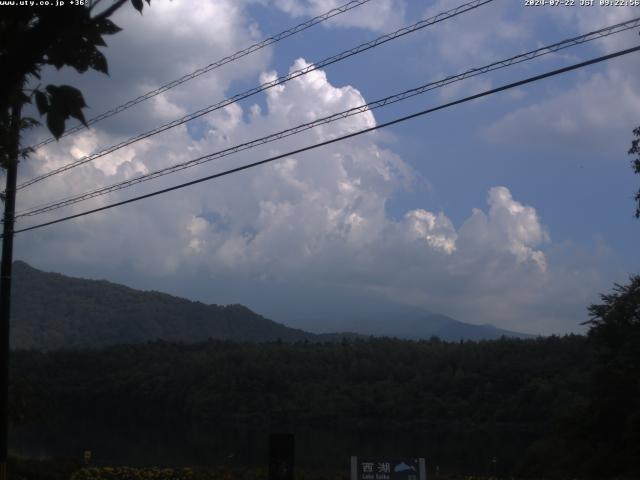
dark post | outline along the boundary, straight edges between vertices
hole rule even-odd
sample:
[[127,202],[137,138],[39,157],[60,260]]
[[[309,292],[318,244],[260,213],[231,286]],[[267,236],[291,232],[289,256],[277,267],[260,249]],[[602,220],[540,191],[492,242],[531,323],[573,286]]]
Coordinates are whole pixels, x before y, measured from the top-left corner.
[[7,174],[5,197],[4,201],[5,205],[3,224],[2,255],[0,269],[0,354],[2,365],[0,369],[0,480],[7,480],[8,434],[8,398],[10,335],[10,306],[12,265],[16,184],[17,176],[20,127],[21,105],[13,106],[11,115],[11,149],[9,153],[9,162],[6,166]]
[[270,434],[269,464],[269,480],[293,480],[294,476],[294,434]]

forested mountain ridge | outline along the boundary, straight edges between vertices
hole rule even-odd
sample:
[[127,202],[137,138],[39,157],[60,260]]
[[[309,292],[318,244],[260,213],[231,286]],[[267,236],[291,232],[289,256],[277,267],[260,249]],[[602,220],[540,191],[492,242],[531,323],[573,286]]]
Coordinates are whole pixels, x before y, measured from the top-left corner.
[[11,346],[15,349],[53,350],[68,347],[96,347],[161,340],[193,343],[213,339],[258,342],[281,340],[285,342],[306,341],[312,342],[339,341],[343,338],[361,338],[369,336],[385,336],[416,340],[436,336],[446,341],[498,339],[503,336],[514,337],[527,337],[526,335],[499,329],[490,325],[473,325],[411,307],[389,304],[383,310],[352,318],[347,310],[343,315],[330,318],[308,318],[295,323],[305,329],[293,328],[266,318],[242,305],[209,305],[155,291],[142,291],[102,280],[90,280],[41,271],[20,260],[14,263],[14,282],[12,294]]
[[208,305],[154,291],[141,291],[107,281],[87,280],[38,270],[21,261],[15,261],[14,266],[14,282],[12,294],[11,344],[13,349],[31,349],[52,350],[64,347],[89,347],[145,342],[158,339],[190,343],[203,341],[209,338],[240,341],[334,341],[350,334],[330,335],[318,335],[291,328],[265,318],[241,305]]

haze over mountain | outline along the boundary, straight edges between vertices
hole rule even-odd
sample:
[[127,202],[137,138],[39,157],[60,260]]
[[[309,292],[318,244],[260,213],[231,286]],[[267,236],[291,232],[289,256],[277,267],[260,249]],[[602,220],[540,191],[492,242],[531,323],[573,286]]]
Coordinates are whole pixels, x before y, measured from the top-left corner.
[[192,343],[212,338],[254,342],[269,341],[336,341],[345,337],[359,336],[353,333],[333,333],[354,331],[362,335],[392,336],[415,339],[437,336],[444,340],[476,340],[523,335],[487,326],[469,325],[442,315],[431,314],[418,309],[388,304],[377,309],[377,314],[345,312],[345,316],[328,319],[313,318],[311,314],[297,324],[316,333],[289,327],[266,318],[241,305],[209,305],[154,291],[142,291],[106,281],[80,279],[38,270],[21,261],[15,261],[14,266],[11,342],[13,348],[42,349],[46,350],[67,347],[101,346],[126,343],[138,343],[159,339]]
[[445,315],[429,312],[419,308],[394,304],[380,304],[378,310],[365,313],[361,312],[330,318],[317,318],[309,317],[296,321],[295,325],[305,330],[317,333],[323,333],[341,330],[375,336],[386,336],[412,340],[427,339],[434,336],[446,341],[471,340],[486,340],[497,339],[501,337],[534,338],[532,335],[500,329],[490,324],[480,325],[475,325],[459,321]]

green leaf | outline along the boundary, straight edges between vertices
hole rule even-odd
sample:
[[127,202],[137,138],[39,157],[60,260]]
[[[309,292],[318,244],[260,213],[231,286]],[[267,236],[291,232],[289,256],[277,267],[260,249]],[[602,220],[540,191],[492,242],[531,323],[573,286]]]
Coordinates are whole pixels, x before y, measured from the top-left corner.
[[65,117],[60,111],[54,110],[50,110],[47,115],[47,126],[52,134],[56,139],[60,138],[64,132],[65,126]]
[[91,35],[90,41],[96,46],[101,46],[106,47],[107,45],[106,43],[100,34],[96,32],[92,32],[92,37]]
[[44,115],[48,110],[49,106],[48,100],[46,94],[39,90],[35,90],[35,95],[36,105],[40,114],[40,115]]
[[54,66],[59,70],[65,65],[65,61],[58,50],[58,49],[53,48],[48,51],[46,55],[45,62]]
[[106,58],[99,50],[95,50],[91,56],[89,63],[92,69],[99,71],[108,75],[108,66]]
[[47,124],[52,134],[58,139],[64,132],[64,122],[70,117],[76,118],[86,126],[86,121],[82,109],[87,107],[81,92],[76,88],[66,85],[59,86],[49,85],[45,88],[49,94],[49,107],[48,111]]
[[133,7],[141,13],[142,13],[143,5],[143,0],[131,0]]
[[70,111],[69,114],[71,117],[75,118],[80,121],[83,125],[88,126],[82,110],[78,110]]
[[102,19],[96,23],[97,30],[99,34],[104,35],[108,35],[115,34],[123,30],[110,20],[108,19]]
[[72,111],[87,107],[82,94],[77,88],[67,85],[56,86],[50,85],[46,87],[51,96],[51,105],[57,104],[64,105],[68,111]]

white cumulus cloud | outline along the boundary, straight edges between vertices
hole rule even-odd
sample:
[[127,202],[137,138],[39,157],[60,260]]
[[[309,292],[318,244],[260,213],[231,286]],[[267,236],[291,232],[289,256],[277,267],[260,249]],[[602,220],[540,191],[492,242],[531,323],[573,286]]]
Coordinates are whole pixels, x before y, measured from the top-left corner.
[[[397,28],[404,23],[404,19],[406,7],[404,0],[379,0],[357,8],[347,13],[335,17],[328,21],[327,25],[332,26],[365,28],[376,31],[385,31]],[[302,17],[317,16],[341,6],[346,2],[339,0],[275,0],[273,5],[294,17]]]
[[[213,181],[21,235],[17,246],[18,256],[41,267],[62,271],[117,271],[150,278],[206,278],[206,287],[193,285],[204,301],[226,303],[230,284],[235,287],[234,299],[252,305],[264,291],[280,295],[270,300],[304,307],[304,298],[316,291],[364,292],[446,313],[462,320],[536,332],[573,330],[583,317],[584,303],[571,303],[558,310],[548,298],[572,299],[570,277],[579,269],[549,258],[550,238],[534,207],[521,203],[506,185],[489,189],[486,205],[469,205],[470,216],[457,227],[446,213],[426,204],[410,210],[398,219],[389,216],[386,206],[394,194],[410,185],[415,176],[411,167],[382,142],[380,134],[368,134]],[[323,71],[317,71],[265,92],[262,105],[233,105],[202,119],[202,135],[194,136],[184,125],[30,188],[21,192],[18,209],[111,183],[218,150],[366,103],[360,91],[352,85],[334,86]],[[232,2],[221,1],[197,11],[190,30],[168,20],[181,13],[179,1],[164,5],[153,14],[165,20],[141,37],[115,45],[118,58],[126,58],[125,50],[155,40],[166,46],[169,57],[198,42],[208,45],[183,64],[202,60],[203,51],[212,50],[213,57],[239,43],[241,34],[252,35],[253,25]],[[199,177],[375,125],[373,112],[365,113],[228,158],[146,183],[131,191],[122,191],[64,211],[72,213]],[[265,81],[279,74],[258,63],[210,76],[150,104],[139,119],[142,125],[149,125],[225,92],[232,80],[251,74]],[[120,141],[131,124],[95,128],[40,150],[27,166],[27,176],[50,170],[97,147]],[[132,69],[127,81],[135,86],[143,85],[156,66]],[[280,4],[294,15],[298,8],[330,8],[330,2],[291,2]],[[223,18],[234,23],[221,39],[203,31]],[[289,68],[298,70],[308,63],[299,58]],[[168,38],[159,39],[164,24]],[[381,5],[402,5],[389,1]]]

